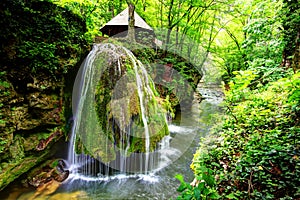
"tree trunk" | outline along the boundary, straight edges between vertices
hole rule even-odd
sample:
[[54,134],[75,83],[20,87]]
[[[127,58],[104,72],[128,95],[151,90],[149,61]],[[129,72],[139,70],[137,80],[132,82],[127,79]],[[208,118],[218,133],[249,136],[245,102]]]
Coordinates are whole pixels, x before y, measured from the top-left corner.
[[161,1],[160,7],[161,5],[160,10],[160,20],[161,28],[163,28],[163,4]]
[[296,72],[300,67],[298,66],[299,62],[299,42],[300,27],[299,26],[300,21],[298,15],[299,17],[299,12],[300,6],[298,0],[284,0],[283,3],[283,9],[285,12],[285,16],[283,19],[284,37],[285,47],[283,53],[283,60],[281,65],[287,69],[291,67],[293,68],[294,72]]
[[130,43],[135,42],[135,29],[134,24],[135,26],[135,20],[134,15],[135,7],[131,0],[127,0],[128,8],[128,30],[127,37]]
[[112,18],[115,16],[114,11],[114,3],[115,2],[111,1],[109,3],[109,11],[111,12]]

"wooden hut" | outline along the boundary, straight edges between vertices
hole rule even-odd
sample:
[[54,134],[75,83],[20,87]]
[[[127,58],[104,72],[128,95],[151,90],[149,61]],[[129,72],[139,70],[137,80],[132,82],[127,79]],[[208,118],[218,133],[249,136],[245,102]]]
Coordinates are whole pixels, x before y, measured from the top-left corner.
[[[116,16],[103,26],[100,30],[103,34],[107,35],[110,37],[123,37],[127,36],[129,17],[128,12],[128,8],[124,10]],[[135,23],[135,31],[136,39],[138,40],[147,38],[148,40],[154,42],[155,35],[153,29],[135,12],[134,11]]]

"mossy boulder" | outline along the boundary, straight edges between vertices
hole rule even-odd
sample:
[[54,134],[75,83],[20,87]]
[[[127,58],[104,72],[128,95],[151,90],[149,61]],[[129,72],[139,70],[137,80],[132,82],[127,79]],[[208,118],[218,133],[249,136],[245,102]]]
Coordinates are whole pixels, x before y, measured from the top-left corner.
[[109,43],[95,44],[92,51],[81,68],[82,69],[77,76],[82,78],[76,82],[79,84],[75,86],[75,90],[80,87],[85,93],[76,96],[80,97],[75,104],[77,115],[80,119],[77,123],[77,147],[80,147],[81,151],[105,162],[110,162],[114,159],[118,151],[126,152],[129,155],[134,152],[146,152],[154,151],[158,142],[166,135],[169,134],[164,110],[156,99],[157,92],[155,90],[154,84],[143,66],[133,55],[130,51],[121,46]]

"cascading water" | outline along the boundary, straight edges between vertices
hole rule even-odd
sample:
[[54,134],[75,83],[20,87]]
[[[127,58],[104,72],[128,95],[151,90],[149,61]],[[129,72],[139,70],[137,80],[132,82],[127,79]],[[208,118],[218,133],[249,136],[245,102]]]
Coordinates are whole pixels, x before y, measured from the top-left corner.
[[[71,176],[92,176],[101,177],[109,174],[112,168],[122,172],[136,172],[145,174],[156,169],[161,166],[160,161],[159,145],[155,145],[168,134],[166,119],[164,113],[155,100],[154,94],[150,86],[155,84],[148,77],[147,73],[141,62],[137,61],[131,52],[123,47],[120,47],[113,44],[103,43],[105,44],[95,44],[92,50],[84,62],[79,71],[74,85],[73,94],[73,125],[71,133],[68,155],[69,169],[71,172]],[[153,130],[150,131],[149,126],[150,124]],[[155,138],[153,143],[150,138]],[[151,153],[150,150],[154,151],[156,149],[156,152]],[[166,145],[160,146],[166,148]]]
[[[138,72],[138,66],[142,66],[142,65],[139,61],[137,66],[136,62],[133,62],[136,79],[137,88],[139,99],[141,112],[142,120],[144,126],[145,132],[145,147],[146,151],[145,156],[146,154],[145,163],[145,170],[146,174],[148,172],[149,156],[150,139],[149,132],[148,124],[145,113],[145,108],[143,99],[144,97],[142,87],[142,80]],[[127,55],[132,59],[130,60],[134,60],[134,58],[132,54],[127,50],[126,51]],[[148,79],[146,78],[145,81],[146,79],[147,92],[151,92],[152,93],[152,91],[149,87],[148,89]],[[148,77],[147,76],[147,74],[145,70],[142,70],[144,77]],[[145,69],[142,67],[140,67],[140,69]],[[153,94],[148,94],[148,95],[152,95],[153,97]]]

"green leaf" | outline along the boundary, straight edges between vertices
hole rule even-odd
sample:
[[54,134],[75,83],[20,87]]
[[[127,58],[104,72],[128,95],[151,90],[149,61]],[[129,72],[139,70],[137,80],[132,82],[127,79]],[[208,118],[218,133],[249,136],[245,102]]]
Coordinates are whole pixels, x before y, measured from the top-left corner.
[[194,190],[194,195],[196,199],[200,199],[201,192],[199,188],[197,187],[195,187]]
[[176,173],[175,178],[181,182],[181,183],[186,181],[183,180],[185,179],[184,178],[182,174],[177,174]]
[[219,199],[222,197],[216,192],[214,192],[210,194],[209,197],[211,199]]
[[203,173],[203,177],[204,181],[209,185],[207,186],[213,187],[215,183],[214,177],[210,174],[207,172],[205,173]]
[[203,193],[205,196],[209,194],[210,190],[208,188],[204,188]]
[[184,197],[184,200],[189,200],[193,198],[194,197],[190,194],[186,194]]
[[178,192],[183,192],[187,187],[188,186],[184,183],[182,183],[177,189]]
[[236,198],[234,194],[235,193],[231,193],[231,194],[224,196],[229,199],[234,199],[238,200],[237,196]]
[[200,191],[204,191],[203,190],[205,186],[205,182],[200,182],[197,187],[198,187]]

